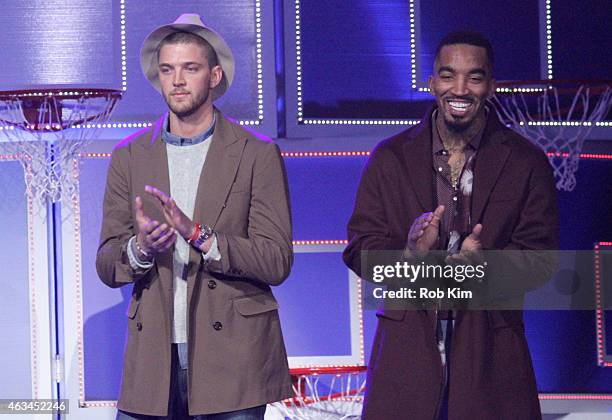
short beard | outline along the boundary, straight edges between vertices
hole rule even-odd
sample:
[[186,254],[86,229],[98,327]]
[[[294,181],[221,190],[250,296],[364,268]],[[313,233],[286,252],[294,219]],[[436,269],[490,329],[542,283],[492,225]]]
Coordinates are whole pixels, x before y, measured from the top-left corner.
[[471,130],[479,130],[479,123],[482,119],[483,123],[486,119],[485,109],[484,106],[468,121],[456,121],[452,116],[448,116],[448,119],[445,115],[442,119],[445,126],[448,132],[460,135],[464,135]]
[[472,125],[474,121],[474,119],[465,122],[461,122],[449,121],[445,118],[444,117],[444,122],[446,126],[448,131],[451,132],[459,134],[465,133]]
[[170,95],[166,96],[165,100],[167,104],[170,109],[177,117],[182,118],[186,118],[194,114],[208,99],[209,91],[205,91],[200,95],[194,98],[186,107],[182,109],[178,109],[172,105],[169,99]]

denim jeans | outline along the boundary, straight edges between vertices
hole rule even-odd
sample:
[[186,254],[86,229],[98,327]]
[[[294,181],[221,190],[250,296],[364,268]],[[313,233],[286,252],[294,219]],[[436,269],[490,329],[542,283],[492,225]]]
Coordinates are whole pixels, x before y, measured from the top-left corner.
[[116,420],[181,420],[185,419],[194,420],[263,420],[266,409],[266,405],[259,406],[236,411],[204,415],[188,416],[187,385],[187,343],[180,343],[178,344],[172,344],[172,357],[170,398],[167,416],[150,416],[118,410]]

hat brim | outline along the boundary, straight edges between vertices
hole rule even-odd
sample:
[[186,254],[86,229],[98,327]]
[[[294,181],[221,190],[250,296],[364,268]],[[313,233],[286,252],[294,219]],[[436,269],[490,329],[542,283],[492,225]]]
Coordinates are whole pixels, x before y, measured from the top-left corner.
[[186,32],[194,34],[206,40],[212,47],[217,55],[218,63],[221,67],[223,71],[222,80],[212,91],[212,99],[215,100],[224,94],[233,82],[235,65],[234,58],[230,48],[221,36],[211,29],[201,26],[193,24],[174,23],[159,27],[149,34],[143,43],[140,54],[140,60],[142,71],[156,90],[161,93],[161,86],[158,71],[158,59],[157,54],[160,43],[168,36],[177,32]]

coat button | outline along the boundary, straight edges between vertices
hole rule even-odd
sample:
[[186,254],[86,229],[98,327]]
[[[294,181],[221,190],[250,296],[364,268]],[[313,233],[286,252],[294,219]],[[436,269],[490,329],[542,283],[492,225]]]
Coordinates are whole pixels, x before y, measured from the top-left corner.
[[213,280],[209,280],[208,283],[208,288],[211,289],[215,289],[217,287],[217,283]]
[[137,322],[136,327],[138,331],[141,331],[142,329],[142,324],[141,322]]
[[222,329],[222,323],[217,321],[213,323],[213,328],[218,331]]

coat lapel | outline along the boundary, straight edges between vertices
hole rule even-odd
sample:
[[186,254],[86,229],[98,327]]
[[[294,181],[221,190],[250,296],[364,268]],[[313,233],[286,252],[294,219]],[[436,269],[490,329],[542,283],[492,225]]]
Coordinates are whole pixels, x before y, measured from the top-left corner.
[[501,131],[501,123],[494,115],[490,115],[475,162],[473,191],[471,215],[472,225],[479,223],[489,198],[491,192],[497,181],[510,154],[511,150],[505,143],[505,137]]
[[433,211],[435,206],[433,193],[434,189],[432,170],[431,118],[427,117],[419,126],[415,127],[417,131],[409,141],[404,145],[404,156],[409,176],[409,181],[416,195],[418,201],[422,208],[423,212]]
[[[505,137],[501,131],[501,124],[494,114],[490,114],[474,167],[474,187],[472,201],[471,219],[475,225],[480,220],[490,194],[497,181],[502,170],[512,150],[505,144]],[[432,112],[429,112],[420,125],[414,128],[417,130],[403,148],[410,181],[418,201],[424,211],[433,211],[435,206],[434,197],[434,177],[432,173],[432,150],[431,137],[432,123],[431,118]]]

